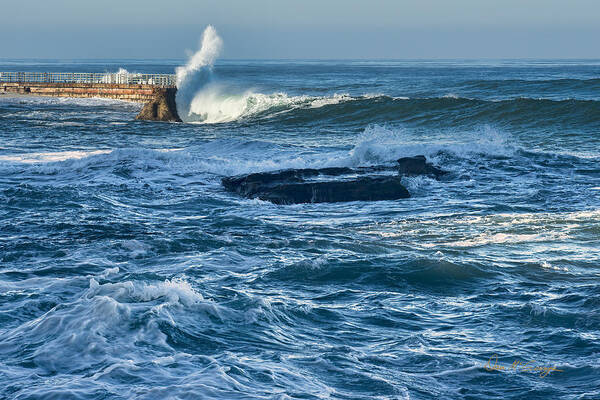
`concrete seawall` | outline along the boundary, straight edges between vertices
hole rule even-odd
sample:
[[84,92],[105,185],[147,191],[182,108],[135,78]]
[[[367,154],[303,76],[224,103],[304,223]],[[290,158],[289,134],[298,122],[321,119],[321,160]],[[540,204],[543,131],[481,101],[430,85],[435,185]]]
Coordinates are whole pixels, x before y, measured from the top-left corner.
[[0,92],[45,96],[62,97],[78,97],[85,98],[96,97],[123,100],[142,103],[146,103],[153,100],[157,93],[164,91],[164,88],[151,85],[135,84],[84,83],[31,83],[27,82],[11,83],[6,83],[0,82]]
[[91,83],[53,83],[31,82],[0,82],[0,94],[9,93],[41,96],[87,98],[105,98],[135,102],[146,104],[136,119],[159,121],[182,122],[177,113],[175,99],[177,89],[173,87],[164,87],[146,84]]

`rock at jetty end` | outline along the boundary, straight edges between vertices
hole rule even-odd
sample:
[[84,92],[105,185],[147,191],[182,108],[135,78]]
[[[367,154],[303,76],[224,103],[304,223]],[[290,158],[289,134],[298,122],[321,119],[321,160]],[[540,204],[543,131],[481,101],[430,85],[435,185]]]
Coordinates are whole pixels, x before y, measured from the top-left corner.
[[167,122],[182,122],[177,112],[175,100],[176,88],[162,88],[160,89],[156,89],[154,99],[145,105],[141,111],[136,117],[137,120],[162,121]]

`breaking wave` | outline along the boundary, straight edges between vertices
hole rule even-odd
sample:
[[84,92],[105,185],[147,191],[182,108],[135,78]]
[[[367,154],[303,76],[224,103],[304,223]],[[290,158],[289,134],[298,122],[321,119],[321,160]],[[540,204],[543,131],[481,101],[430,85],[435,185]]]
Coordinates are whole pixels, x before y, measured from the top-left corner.
[[[524,98],[515,98],[503,100],[492,100],[474,99],[449,95],[441,97],[418,98],[394,97],[384,95],[370,96],[352,96],[346,95],[341,97],[323,98],[319,99],[321,106],[309,108],[300,103],[289,103],[284,110],[292,112],[283,113],[281,108],[272,108],[253,115],[253,118],[270,118],[277,117],[277,122],[311,124],[325,121],[347,125],[384,124],[394,122],[407,122],[413,124],[471,126],[490,124],[521,124],[525,126],[533,126],[558,124],[568,126],[575,122],[579,125],[595,129],[600,126],[597,116],[600,111],[600,101],[588,100],[559,100]],[[533,113],[544,117],[541,122],[537,121],[533,124],[530,117]]]
[[[213,73],[213,67],[223,47],[223,42],[214,27],[209,25],[203,33],[199,50],[194,53],[186,64],[176,70],[178,89],[176,99],[178,113],[184,122],[208,124],[229,122],[249,118],[271,118],[281,116],[284,120],[297,122],[330,119],[343,122],[379,123],[397,120],[430,121],[432,114],[443,114],[448,122],[477,124],[481,121],[504,123],[509,122],[527,122],[531,113],[536,112],[547,116],[547,121],[554,123],[569,123],[574,118],[585,124],[597,124],[596,114],[600,111],[600,101],[589,99],[560,99],[513,97],[496,100],[463,97],[453,93],[438,97],[395,97],[384,95],[361,95],[337,94],[324,96],[292,95],[283,92],[261,93],[250,88],[243,90],[229,86],[227,82],[216,79]],[[312,114],[310,110],[323,108],[331,105],[319,113]],[[497,81],[477,83],[494,86]],[[585,84],[597,84],[596,79]]]
[[185,66],[178,67],[176,71],[178,88],[176,99],[178,113],[184,122],[199,123],[207,124],[228,122],[269,111],[269,114],[301,108],[316,108],[352,100],[368,98],[370,96],[352,97],[346,94],[336,94],[332,96],[291,96],[285,93],[274,93],[268,94],[258,93],[250,89],[242,92],[229,88],[226,82],[217,81],[213,74],[213,66],[221,51],[223,44],[214,27],[209,25],[205,30],[202,36],[200,49],[194,53]]
[[373,124],[356,137],[353,144],[347,146],[332,148],[327,152],[307,153],[294,146],[282,146],[257,140],[234,138],[217,140],[185,148],[143,149],[132,148],[96,151],[92,152],[74,151],[47,153],[32,153],[0,157],[0,173],[6,176],[25,173],[32,176],[46,176],[52,179],[54,186],[64,182],[70,186],[74,181],[88,182],[92,181],[98,184],[114,184],[141,185],[150,182],[163,186],[175,180],[179,182],[200,180],[206,183],[218,183],[218,176],[293,168],[354,167],[376,165],[393,165],[399,157],[423,154],[434,162],[445,163],[446,157],[466,161],[478,160],[484,157],[491,158],[515,156],[521,149],[512,136],[489,126],[478,131],[457,133],[452,137],[439,137],[425,142],[406,129],[394,129]]
[[187,122],[206,123],[217,123],[230,122],[247,117],[254,116],[266,113],[270,116],[300,108],[317,108],[357,99],[345,94],[336,94],[332,96],[290,96],[285,93],[262,94],[250,91],[240,94],[228,93],[226,87],[221,84],[214,83],[208,85],[201,91],[197,93],[192,102],[188,116]]
[[192,101],[186,118],[182,117],[186,122],[203,123],[222,123],[248,119],[274,119],[278,122],[314,124],[319,121],[328,121],[347,124],[379,124],[397,121],[404,121],[414,123],[430,123],[442,118],[448,123],[464,124],[474,126],[479,124],[494,123],[502,124],[511,123],[528,124],[531,113],[536,113],[546,116],[544,124],[568,124],[575,120],[583,126],[598,127],[598,120],[595,116],[600,112],[600,101],[571,99],[561,100],[518,98],[495,101],[491,100],[473,99],[449,95],[441,97],[421,98],[394,97],[383,95],[370,95],[352,96],[348,94],[336,94],[328,96],[292,96],[285,93],[262,94],[251,91],[240,93],[229,92],[225,84],[213,82],[208,84],[196,94]]

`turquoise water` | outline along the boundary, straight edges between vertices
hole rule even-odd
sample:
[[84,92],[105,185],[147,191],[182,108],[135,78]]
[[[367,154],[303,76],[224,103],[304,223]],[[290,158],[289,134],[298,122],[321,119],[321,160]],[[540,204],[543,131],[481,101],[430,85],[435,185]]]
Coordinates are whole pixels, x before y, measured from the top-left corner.
[[[110,100],[0,96],[0,399],[318,398],[345,399],[600,399],[600,285],[600,62],[587,60],[455,61],[220,61],[194,97],[188,124],[134,121],[140,105]],[[288,168],[393,165],[397,158],[421,154],[450,173],[448,179],[403,178],[412,198],[394,201],[279,206],[226,193],[219,182],[223,176]],[[1,71],[117,72],[172,73],[180,61],[43,61],[3,60]],[[557,368],[546,376],[533,367]]]

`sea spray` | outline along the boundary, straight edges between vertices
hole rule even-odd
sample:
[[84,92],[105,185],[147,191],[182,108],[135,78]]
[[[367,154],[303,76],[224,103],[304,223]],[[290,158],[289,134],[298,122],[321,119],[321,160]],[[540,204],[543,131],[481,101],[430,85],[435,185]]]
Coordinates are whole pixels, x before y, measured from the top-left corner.
[[290,96],[285,93],[273,93],[269,94],[257,93],[250,88],[241,91],[229,88],[227,83],[215,80],[213,73],[213,66],[221,51],[223,44],[214,27],[209,24],[203,33],[200,48],[189,60],[185,66],[178,67],[176,71],[177,89],[176,101],[178,114],[184,122],[203,123],[218,123],[234,121],[246,116],[254,115],[273,109],[277,112],[284,112],[299,108],[317,108],[325,106],[358,99],[345,94],[335,94],[331,96],[318,97],[308,96]]
[[190,110],[192,102],[195,96],[212,78],[212,68],[216,59],[220,53],[223,43],[213,26],[209,25],[204,31],[202,36],[200,49],[194,53],[185,66],[177,68],[176,73],[177,94],[176,99],[177,109],[178,113],[185,122],[190,122]]
[[227,93],[226,84],[222,82],[215,82],[213,76],[213,66],[220,53],[223,43],[213,26],[209,25],[203,32],[200,49],[193,55],[185,66],[177,68],[176,72],[178,89],[176,99],[178,113],[184,122],[209,123],[229,122],[237,119],[243,115],[256,113],[278,104],[285,105],[289,103],[287,95],[283,94],[266,95],[253,93],[249,90],[241,93]]

